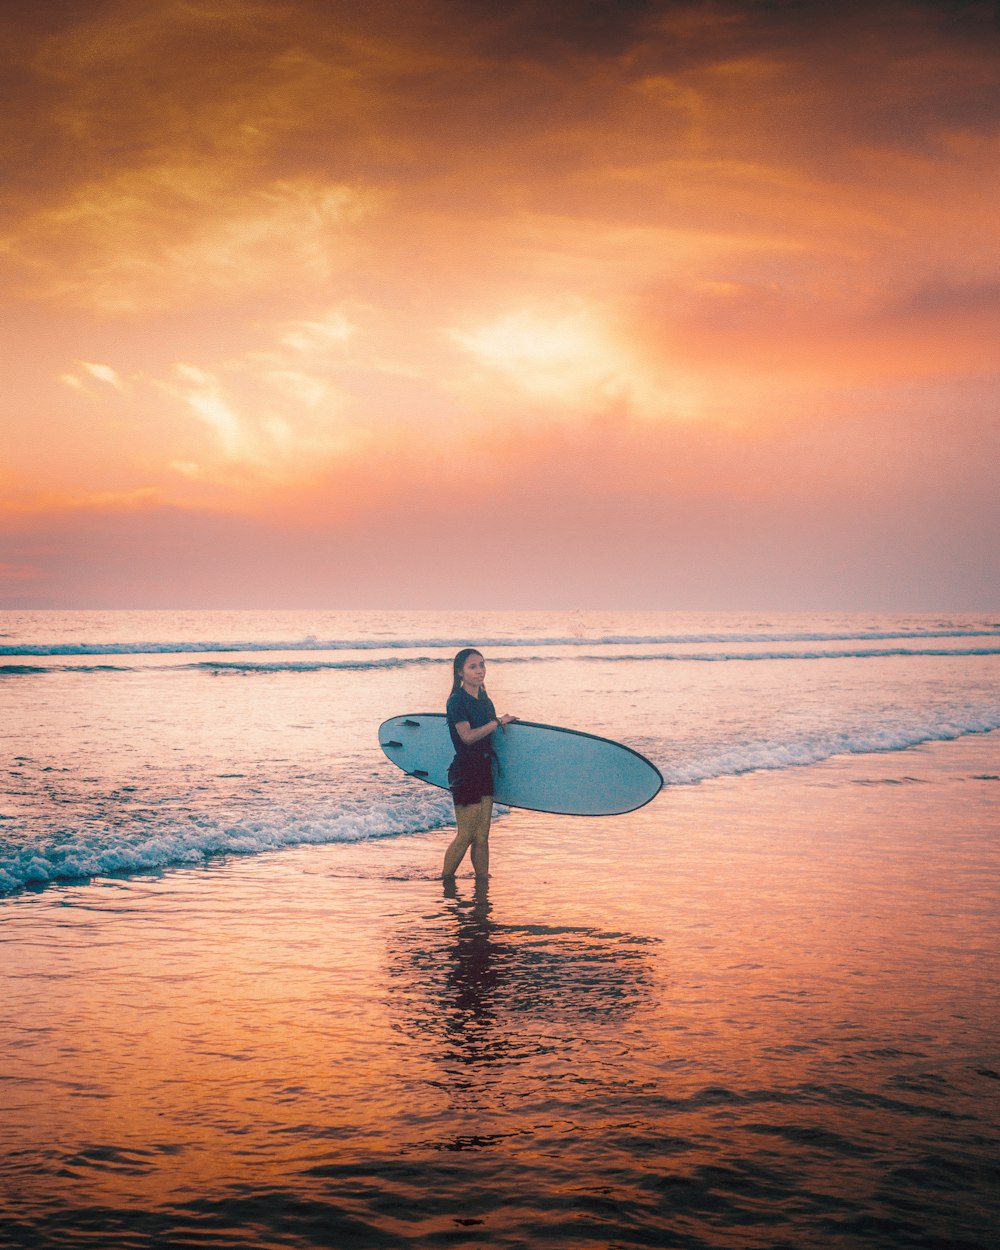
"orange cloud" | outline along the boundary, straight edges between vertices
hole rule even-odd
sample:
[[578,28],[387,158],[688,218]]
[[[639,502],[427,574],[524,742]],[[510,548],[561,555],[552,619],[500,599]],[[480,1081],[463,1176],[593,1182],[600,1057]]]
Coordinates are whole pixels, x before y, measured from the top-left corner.
[[22,274],[22,289],[34,297],[83,307],[108,316],[144,314],[176,306],[187,307],[197,299],[226,303],[263,290],[272,295],[290,283],[319,291],[344,262],[345,226],[363,216],[369,196],[343,185],[275,182],[248,195],[229,185],[214,171],[163,166],[123,174],[78,188],[64,203],[30,214],[4,248]]

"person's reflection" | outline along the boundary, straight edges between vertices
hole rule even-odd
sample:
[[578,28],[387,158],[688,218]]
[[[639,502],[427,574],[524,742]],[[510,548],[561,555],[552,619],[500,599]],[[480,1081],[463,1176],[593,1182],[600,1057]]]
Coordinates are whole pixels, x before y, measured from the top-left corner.
[[389,974],[397,992],[393,995],[394,1025],[438,1065],[448,1084],[478,1085],[506,1079],[501,1069],[546,1058],[555,1051],[566,1054],[619,1037],[620,1023],[647,1001],[655,986],[649,950],[654,940],[623,932],[610,932],[583,926],[537,923],[510,924],[496,921],[487,879],[473,885],[462,880],[445,884],[443,905],[421,925],[400,927],[390,949]]
[[457,930],[444,951],[444,995],[446,1006],[442,1017],[447,1038],[454,1046],[453,1057],[470,1064],[486,1059],[495,1059],[505,1047],[495,1028],[497,1012],[496,996],[502,986],[509,964],[509,952],[505,943],[498,941],[495,928],[490,918],[491,908],[488,892],[488,878],[477,877],[471,903],[461,897],[454,879],[445,882],[444,895],[453,905],[452,911],[457,922]]

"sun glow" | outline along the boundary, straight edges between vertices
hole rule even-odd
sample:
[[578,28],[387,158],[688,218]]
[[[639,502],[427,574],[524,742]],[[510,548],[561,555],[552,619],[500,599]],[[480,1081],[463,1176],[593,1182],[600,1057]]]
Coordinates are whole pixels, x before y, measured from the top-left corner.
[[474,384],[485,391],[499,379],[512,390],[573,417],[615,410],[642,419],[673,418],[691,419],[703,414],[713,401],[710,388],[661,355],[641,352],[639,341],[597,309],[578,302],[571,305],[514,310],[471,331],[451,331],[451,336],[482,368]]

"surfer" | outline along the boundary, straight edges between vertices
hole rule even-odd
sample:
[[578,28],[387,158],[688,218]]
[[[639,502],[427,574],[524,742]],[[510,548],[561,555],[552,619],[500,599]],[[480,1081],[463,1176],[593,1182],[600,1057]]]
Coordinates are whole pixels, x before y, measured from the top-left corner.
[[487,878],[489,869],[489,838],[494,793],[492,736],[517,718],[510,715],[498,716],[484,686],[486,665],[482,654],[473,648],[464,648],[454,657],[452,690],[446,708],[449,731],[456,753],[448,772],[448,779],[455,806],[457,834],[445,852],[442,878],[451,880],[471,845],[471,859],[477,878]]

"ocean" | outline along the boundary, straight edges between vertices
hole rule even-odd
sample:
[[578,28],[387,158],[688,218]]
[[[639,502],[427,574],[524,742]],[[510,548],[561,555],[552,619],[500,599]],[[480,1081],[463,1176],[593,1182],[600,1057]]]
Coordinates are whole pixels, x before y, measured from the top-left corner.
[[[1000,1218],[1000,754],[1000,620],[990,615],[703,614],[636,612],[7,612],[0,615],[0,931],[3,983],[0,1182],[11,1246],[374,1246],[995,1247]],[[404,776],[381,756],[375,730],[389,715],[443,710],[454,651],[480,646],[497,710],[619,739],[650,757],[666,779],[658,799],[630,816],[587,820],[499,810],[488,888],[462,877],[451,892],[436,879],[454,820],[449,796]]]
[[988,617],[785,617],[578,613],[502,613],[471,617],[426,613],[25,612],[0,618],[0,679],[3,699],[0,891],[109,873],[198,862],[211,855],[256,853],[282,846],[410,835],[441,827],[453,819],[448,796],[404,779],[380,757],[374,731],[390,714],[442,710],[450,682],[449,658],[470,639],[488,655],[491,686],[506,709],[527,719],[575,727],[624,741],[657,763],[668,786],[814,763],[845,753],[885,752],[1000,729],[1000,623]]

